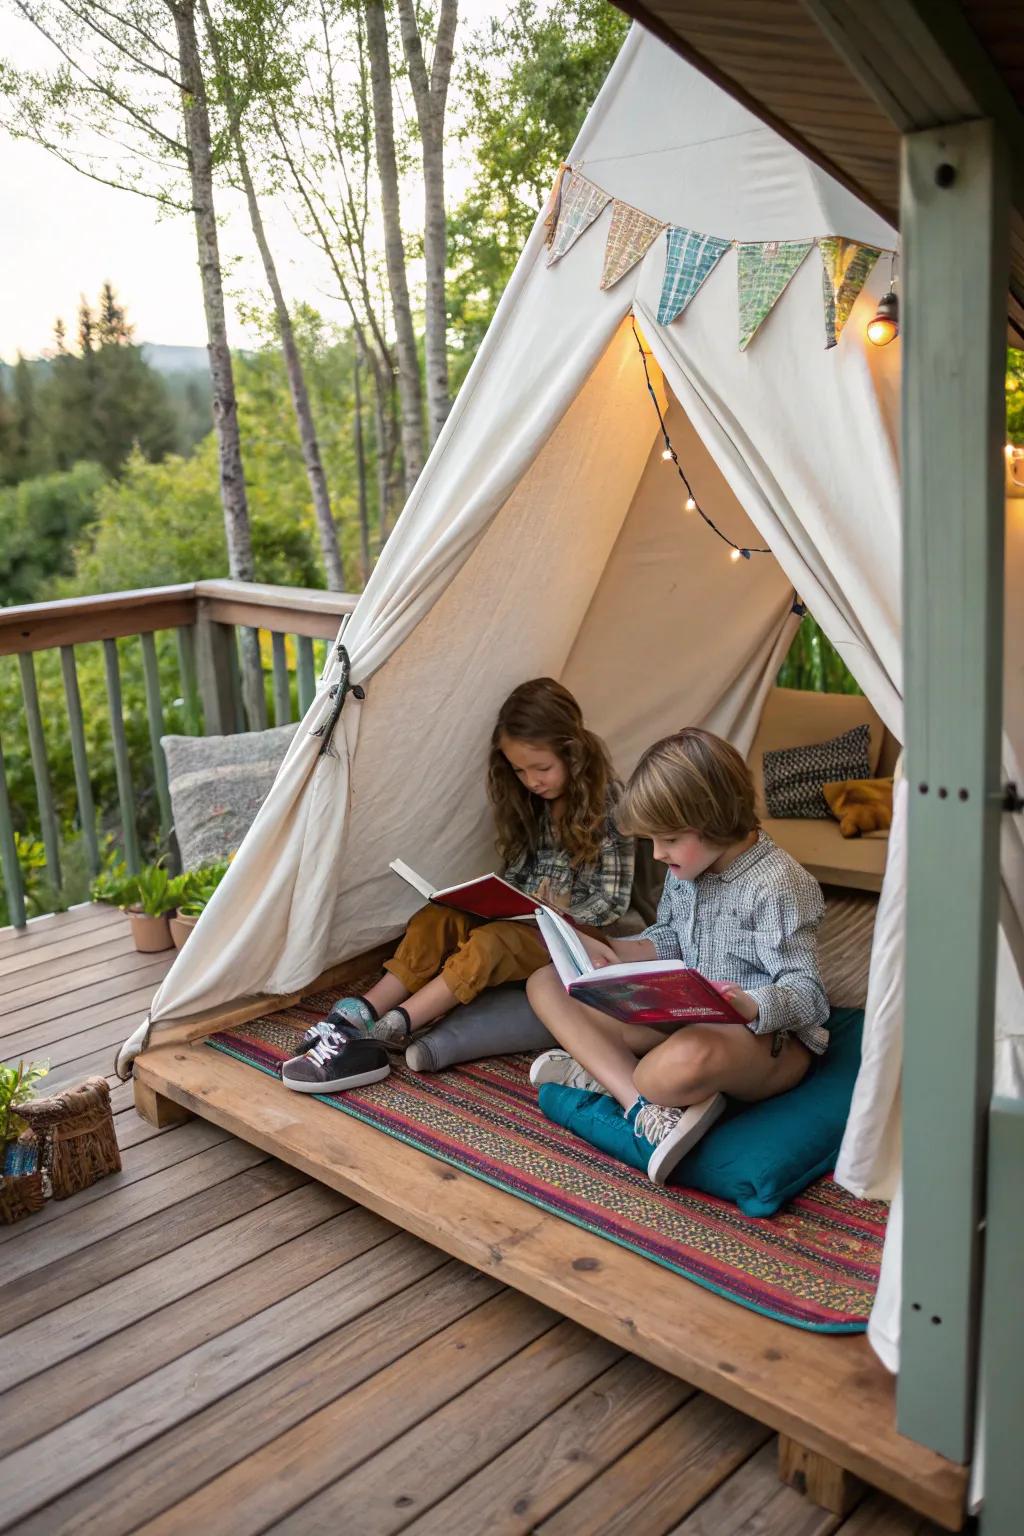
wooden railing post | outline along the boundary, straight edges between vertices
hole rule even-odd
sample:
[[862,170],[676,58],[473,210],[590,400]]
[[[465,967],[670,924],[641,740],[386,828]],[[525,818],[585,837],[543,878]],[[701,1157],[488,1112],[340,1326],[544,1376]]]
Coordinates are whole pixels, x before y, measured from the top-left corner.
[[26,721],[40,820],[41,834],[45,851],[48,879],[58,891],[61,885],[58,824],[53,800],[32,654],[23,653],[18,656],[26,715]]
[[205,735],[232,735],[238,730],[233,673],[238,667],[234,657],[234,635],[232,627],[210,620],[205,611],[205,605],[201,601],[195,624],[197,680],[203,708]]

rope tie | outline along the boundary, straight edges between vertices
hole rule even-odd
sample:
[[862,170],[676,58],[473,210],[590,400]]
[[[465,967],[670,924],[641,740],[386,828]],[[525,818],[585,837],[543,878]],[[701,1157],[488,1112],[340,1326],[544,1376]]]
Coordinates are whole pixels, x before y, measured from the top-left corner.
[[333,701],[331,711],[327,719],[309,734],[322,738],[320,750],[317,756],[337,756],[333,743],[333,735],[342,712],[347,695],[351,692],[356,699],[362,701],[365,697],[365,693],[361,686],[351,684],[350,678],[351,668],[350,656],[343,642],[339,642],[336,649],[336,656],[341,668],[339,680],[329,688],[329,696]]

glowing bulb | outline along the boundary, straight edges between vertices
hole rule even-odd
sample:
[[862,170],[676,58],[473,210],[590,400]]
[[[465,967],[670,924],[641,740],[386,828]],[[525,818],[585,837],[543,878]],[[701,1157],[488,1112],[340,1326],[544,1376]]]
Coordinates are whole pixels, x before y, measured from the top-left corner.
[[875,316],[868,324],[866,331],[867,336],[872,345],[883,346],[888,344],[899,335],[899,309],[897,296],[891,288],[879,301]]
[[666,447],[661,454],[662,461],[671,461],[675,457],[671,448]]
[[1012,459],[1015,455],[1016,450],[1014,444],[1007,442],[1004,448],[1004,453],[1007,459]]
[[733,562],[737,562],[740,558],[740,550],[733,548],[730,553],[730,558]]
[[696,510],[696,503],[693,497],[691,496],[687,498],[685,505],[685,510],[689,512]]

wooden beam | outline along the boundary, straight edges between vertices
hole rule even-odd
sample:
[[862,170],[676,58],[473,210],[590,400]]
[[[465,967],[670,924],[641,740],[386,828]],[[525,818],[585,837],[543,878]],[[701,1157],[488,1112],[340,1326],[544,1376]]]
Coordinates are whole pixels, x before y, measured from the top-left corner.
[[849,68],[903,134],[983,118],[991,119],[1010,152],[1017,206],[1024,207],[1024,119],[1012,93],[955,0],[804,0],[805,6]]
[[863,1482],[838,1464],[810,1450],[785,1434],[778,1436],[778,1473],[781,1481],[807,1497],[815,1504],[839,1516],[846,1516],[862,1498],[865,1490]]
[[986,1119],[991,1092],[999,864],[1003,635],[1005,297],[1008,259],[1008,173],[1005,148],[992,122],[980,121],[906,135],[903,165],[903,373],[902,462],[904,611],[903,635],[906,766],[909,788],[903,1106],[904,1237],[898,1421],[903,1432],[958,1461],[971,1455],[978,1325]]

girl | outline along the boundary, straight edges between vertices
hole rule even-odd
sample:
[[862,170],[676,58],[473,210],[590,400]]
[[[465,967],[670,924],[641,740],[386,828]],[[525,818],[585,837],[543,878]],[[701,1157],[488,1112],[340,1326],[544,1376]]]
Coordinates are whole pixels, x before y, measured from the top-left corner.
[[745,1023],[642,1026],[620,1023],[570,998],[552,967],[536,972],[527,985],[532,1008],[565,1050],[543,1053],[530,1068],[534,1084],[550,1082],[614,1096],[622,1115],[609,1115],[607,1101],[581,1100],[572,1128],[633,1163],[641,1153],[652,1181],[661,1183],[722,1111],[725,1093],[750,1102],[786,1092],[803,1078],[814,1055],[827,1049],[829,1005],[818,971],[815,936],[824,908],[818,882],[759,829],[751,774],[739,754],[723,739],[699,729],[686,729],[648,748],[627,784],[617,817],[621,830],[652,838],[654,856],[669,867],[655,923],[635,940],[585,941],[596,963],[676,957],[710,977]]
[[[579,923],[597,932],[620,919],[629,905],[633,871],[634,841],[617,830],[612,815],[616,785],[605,745],[584,726],[579,704],[563,686],[548,677],[522,683],[502,704],[491,740],[487,785],[505,877],[518,888],[568,912]],[[286,1086],[300,1091],[329,1092],[387,1075],[385,1065],[374,1078],[369,1040],[399,1044],[491,986],[526,978],[548,962],[549,955],[533,924],[504,921],[487,922],[430,904],[413,917],[394,957],[385,964],[386,975],[362,997],[339,998],[328,1018],[306,1035],[299,1054],[281,1069]]]

